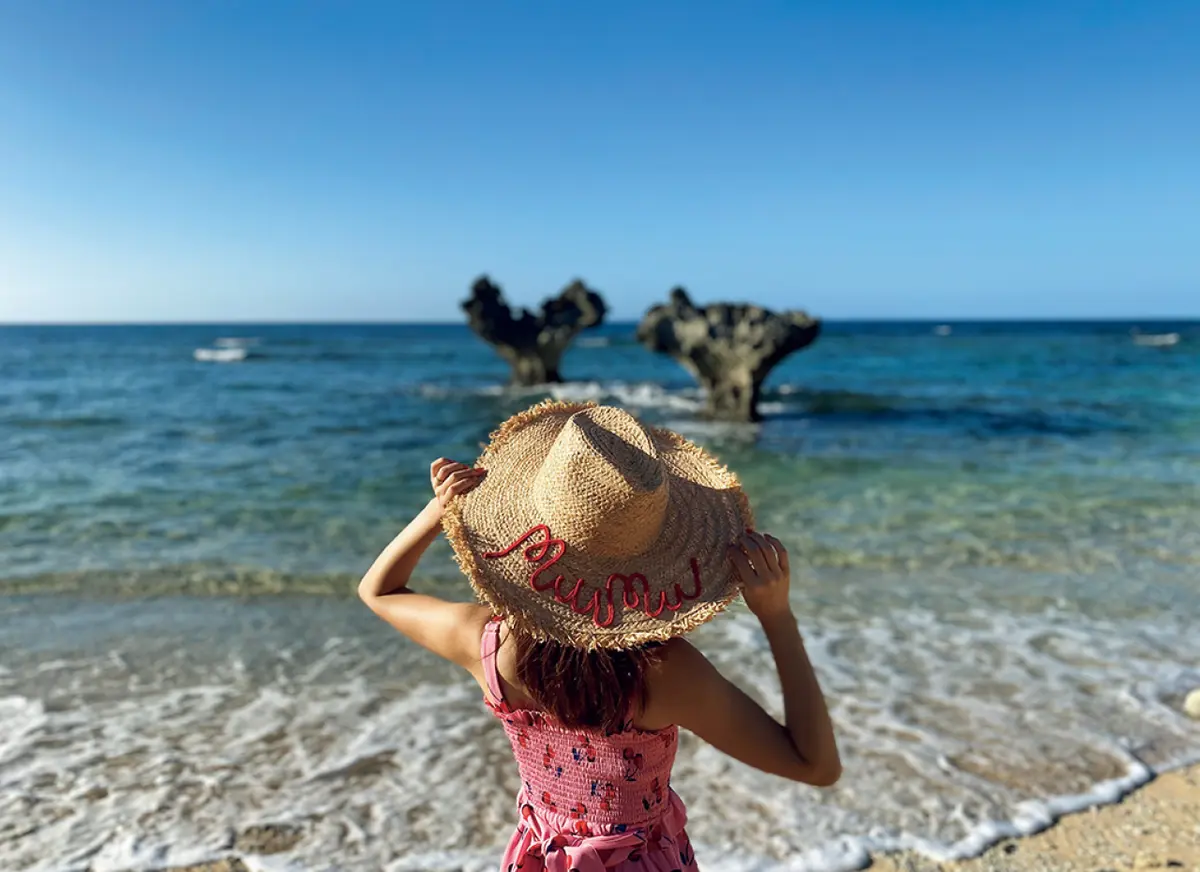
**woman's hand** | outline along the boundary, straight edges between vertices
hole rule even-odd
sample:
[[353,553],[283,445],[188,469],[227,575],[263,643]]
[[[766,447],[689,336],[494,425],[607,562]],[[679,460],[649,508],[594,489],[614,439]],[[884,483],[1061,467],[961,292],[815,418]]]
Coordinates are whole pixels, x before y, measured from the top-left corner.
[[359,595],[377,611],[381,610],[380,599],[404,591],[415,568],[422,555],[442,530],[444,511],[454,497],[468,492],[478,485],[486,473],[485,469],[477,469],[440,457],[431,464],[430,473],[434,496],[425,507],[384,550],[376,559],[359,584]]
[[431,483],[439,511],[444,511],[452,498],[470,491],[480,483],[486,474],[486,469],[474,468],[442,457],[432,463],[430,471]]
[[452,499],[471,490],[483,480],[485,471],[440,458],[431,464],[430,475],[434,496],[377,557],[359,583],[358,594],[371,610],[418,644],[464,667],[482,681],[483,676],[479,671],[479,638],[486,621],[492,617],[492,609],[471,603],[450,602],[409,589],[408,584],[422,556],[443,530],[444,510]]
[[741,584],[743,597],[747,605],[760,621],[782,615],[790,615],[791,610],[789,598],[790,576],[789,558],[785,547],[772,536],[751,531],[747,531],[730,549],[730,559]]

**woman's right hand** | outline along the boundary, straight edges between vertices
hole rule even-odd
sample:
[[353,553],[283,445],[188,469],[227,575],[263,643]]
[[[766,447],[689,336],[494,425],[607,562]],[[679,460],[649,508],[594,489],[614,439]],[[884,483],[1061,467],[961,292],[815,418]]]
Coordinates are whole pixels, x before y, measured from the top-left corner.
[[430,471],[431,482],[438,508],[443,512],[452,498],[458,495],[464,494],[475,488],[482,480],[486,474],[486,469],[472,467],[444,458],[440,458],[432,463]]
[[730,558],[741,585],[743,597],[747,605],[760,621],[791,613],[789,596],[790,580],[790,570],[788,554],[782,543],[770,535],[747,531],[730,549]]

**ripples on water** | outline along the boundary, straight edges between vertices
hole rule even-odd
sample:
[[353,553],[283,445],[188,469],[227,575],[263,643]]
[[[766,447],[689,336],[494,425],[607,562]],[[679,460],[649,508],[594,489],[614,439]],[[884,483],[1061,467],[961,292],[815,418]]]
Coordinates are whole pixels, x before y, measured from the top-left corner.
[[[222,852],[232,827],[286,821],[304,832],[291,855],[305,867],[374,868],[393,857],[401,868],[484,868],[508,833],[513,771],[468,682],[381,629],[346,597],[373,555],[427,498],[427,463],[438,454],[472,458],[497,422],[546,393],[501,390],[505,366],[460,327],[18,328],[0,330],[0,644],[0,780],[14,787],[0,799],[0,819],[39,823],[26,835],[0,824],[0,866],[67,869],[81,856],[98,868],[147,868]],[[1188,620],[1200,612],[1200,328],[1173,324],[1182,341],[1168,349],[1134,345],[1127,325],[957,325],[949,337],[915,325],[836,325],[773,374],[761,428],[700,422],[700,396],[676,364],[640,350],[627,327],[608,327],[569,352],[558,397],[619,403],[708,444],[743,477],[763,527],[779,534],[797,556],[796,607],[828,688],[846,751],[847,777],[823,796],[752,772],[692,743],[683,747],[676,779],[709,867],[732,869],[805,857],[814,868],[852,864],[866,850],[912,845],[934,854],[971,852],[1009,826],[1034,827],[1055,809],[1049,797],[1125,788],[1150,768],[1195,758],[1200,734],[1177,713],[1181,695],[1200,681],[1200,648]],[[699,644],[762,699],[778,707],[767,651],[747,615],[739,610],[701,631]],[[423,583],[457,597],[468,593],[440,542],[422,566]]]

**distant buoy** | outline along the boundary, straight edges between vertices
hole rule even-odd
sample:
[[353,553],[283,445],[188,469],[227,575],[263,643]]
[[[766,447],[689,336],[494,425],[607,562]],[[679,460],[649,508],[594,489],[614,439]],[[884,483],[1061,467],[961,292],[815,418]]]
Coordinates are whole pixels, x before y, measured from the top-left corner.
[[1200,688],[1196,688],[1189,692],[1184,701],[1183,708],[1185,713],[1193,719],[1200,720]]

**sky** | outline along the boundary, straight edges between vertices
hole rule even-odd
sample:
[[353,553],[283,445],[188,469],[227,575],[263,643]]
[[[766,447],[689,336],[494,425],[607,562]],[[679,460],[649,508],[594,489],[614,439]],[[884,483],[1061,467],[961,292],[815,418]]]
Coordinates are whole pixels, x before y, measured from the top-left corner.
[[614,319],[633,319],[681,283],[697,301],[743,300],[835,318],[1199,316],[1200,302],[1200,3],[1187,0],[799,2],[431,0],[405,2],[6,0],[0,4],[0,322],[454,321],[473,278],[487,272],[516,304],[533,305],[579,276],[606,296]]

